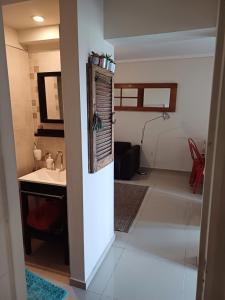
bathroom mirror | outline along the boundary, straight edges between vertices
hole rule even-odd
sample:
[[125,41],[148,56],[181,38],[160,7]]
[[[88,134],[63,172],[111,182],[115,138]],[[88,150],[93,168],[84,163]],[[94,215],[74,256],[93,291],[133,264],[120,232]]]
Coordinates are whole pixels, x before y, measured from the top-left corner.
[[63,110],[62,95],[61,76],[61,72],[46,72],[37,74],[38,86],[39,101],[40,111],[40,118],[42,123],[63,123]]

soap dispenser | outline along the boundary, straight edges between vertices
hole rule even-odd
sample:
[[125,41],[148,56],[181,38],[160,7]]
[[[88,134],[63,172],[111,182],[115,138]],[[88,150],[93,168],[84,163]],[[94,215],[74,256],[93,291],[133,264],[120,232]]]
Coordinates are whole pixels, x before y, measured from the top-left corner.
[[38,150],[37,145],[35,142],[34,145],[33,154],[36,161],[40,161],[42,157],[42,153],[41,149],[39,149]]
[[41,149],[39,149],[38,150],[37,145],[35,142],[34,145],[33,152],[35,164],[35,170],[38,170],[38,163],[42,158],[42,153]]
[[53,169],[53,164],[54,162],[52,157],[50,153],[49,153],[47,158],[46,161],[46,165],[47,169]]

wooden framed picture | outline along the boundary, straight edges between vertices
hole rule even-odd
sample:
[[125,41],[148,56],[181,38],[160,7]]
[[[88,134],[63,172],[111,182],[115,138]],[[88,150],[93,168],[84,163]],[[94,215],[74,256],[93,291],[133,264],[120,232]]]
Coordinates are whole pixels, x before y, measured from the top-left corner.
[[176,112],[176,105],[177,91],[178,83],[116,83],[114,86],[114,107],[115,111],[126,111],[157,112]]

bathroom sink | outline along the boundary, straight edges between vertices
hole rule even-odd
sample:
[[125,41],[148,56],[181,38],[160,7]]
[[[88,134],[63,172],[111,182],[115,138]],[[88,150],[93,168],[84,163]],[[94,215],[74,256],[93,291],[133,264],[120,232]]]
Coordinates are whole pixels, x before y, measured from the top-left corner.
[[50,170],[46,168],[43,168],[28,174],[17,179],[20,181],[32,182],[36,183],[47,184],[53,185],[66,186],[66,170],[61,171],[59,170]]

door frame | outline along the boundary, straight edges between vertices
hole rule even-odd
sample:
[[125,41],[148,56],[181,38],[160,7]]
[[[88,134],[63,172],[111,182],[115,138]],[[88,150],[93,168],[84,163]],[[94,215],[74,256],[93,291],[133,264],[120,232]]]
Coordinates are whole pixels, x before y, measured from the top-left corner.
[[7,249],[7,257],[3,258],[8,261],[8,267],[7,274],[10,281],[9,284],[10,289],[9,293],[11,294],[12,299],[25,299],[26,292],[25,283],[25,274],[24,272],[25,268],[22,237],[22,229],[20,211],[20,205],[19,192],[17,180],[16,157],[15,153],[11,106],[9,88],[6,54],[4,35],[2,12],[2,7],[0,7],[0,66],[1,64],[0,73],[0,80],[1,84],[0,91],[0,167],[0,196],[2,197],[3,215],[3,225],[5,228],[5,237],[4,241]]
[[[62,81],[62,90],[64,101],[64,116],[65,120],[64,124],[65,140],[67,163],[67,201],[68,223],[69,242],[70,258],[70,280],[82,286],[85,284],[84,240],[83,215],[83,180],[82,157],[81,121],[80,108],[79,60],[78,41],[78,25],[77,0],[73,0],[67,1],[63,0],[59,0],[60,18],[60,50]],[[0,115],[0,135],[4,136],[4,140],[0,146],[0,157],[3,145],[4,146],[5,154],[3,158],[3,162],[8,175],[5,177],[5,181],[9,186],[9,196],[6,200],[6,204],[13,202],[19,203],[19,194],[16,173],[16,164],[12,118],[6,55],[2,16],[2,6],[31,0],[0,0],[0,22],[2,22],[0,32],[0,60],[1,66],[0,71],[1,83],[0,96],[0,110],[3,112],[4,122]],[[22,228],[19,207],[15,212],[15,207],[11,205],[9,208],[9,217],[15,215],[12,221],[14,221],[10,237],[12,240],[12,249],[17,255],[17,259],[20,263],[20,267],[15,267],[13,273],[15,282],[18,282],[18,288],[22,283],[25,287],[24,268],[24,259],[22,237],[22,231],[18,233],[18,228]],[[20,296],[25,293],[25,288],[16,291],[16,295],[13,299],[25,300],[25,296]],[[17,232],[17,237],[12,234]],[[76,218],[74,218],[74,212],[76,212]],[[1,108],[4,103],[4,109]],[[20,240],[17,244],[17,239]],[[17,222],[15,226],[15,219]]]
[[[209,129],[208,152],[205,181],[203,210],[202,211],[201,237],[200,248],[198,280],[197,295],[197,300],[223,299],[224,295],[225,261],[223,255],[225,252],[225,240],[221,240],[223,233],[221,227],[225,228],[225,220],[223,208],[225,212],[225,202],[221,201],[221,197],[225,192],[225,138],[225,117],[223,121],[225,110],[225,101],[221,101],[225,96],[225,47],[224,43],[225,39],[225,0],[221,0],[218,25],[217,48],[215,62],[213,90],[212,95],[211,112]],[[0,143],[0,160],[2,160],[3,170],[1,170],[1,174],[0,188],[4,195],[5,202],[5,206],[9,213],[7,220],[9,248],[8,254],[11,268],[10,269],[12,287],[14,288],[15,299],[25,299],[24,257],[23,252],[21,224],[19,208],[19,194],[16,173],[16,165],[11,111],[8,78],[2,21],[2,5],[18,2],[22,2],[25,0],[1,0],[0,17],[0,62],[1,66],[0,71],[1,86],[0,93],[0,134],[1,138]],[[72,86],[75,75],[74,76],[70,81]],[[79,273],[83,273],[83,268],[81,268]],[[66,53],[63,53],[65,61]],[[207,262],[207,274],[206,271],[206,260]],[[65,131],[69,132],[69,128]],[[218,274],[220,275],[219,281]]]
[[225,293],[225,260],[224,256],[225,250],[225,241],[223,228],[225,228],[225,201],[223,201],[223,196],[225,192],[225,120],[224,116],[225,112],[225,0],[221,0],[218,12],[217,40],[214,71],[210,117],[208,140],[207,161],[206,166],[204,192],[203,203],[201,229],[198,276],[197,289],[197,293],[196,300],[224,299]]

